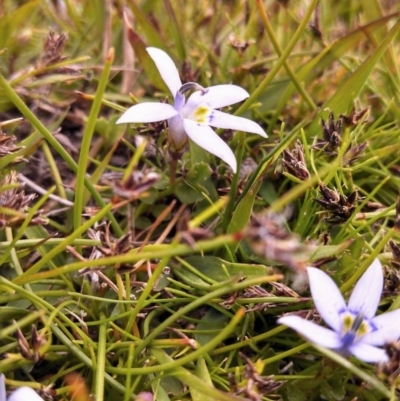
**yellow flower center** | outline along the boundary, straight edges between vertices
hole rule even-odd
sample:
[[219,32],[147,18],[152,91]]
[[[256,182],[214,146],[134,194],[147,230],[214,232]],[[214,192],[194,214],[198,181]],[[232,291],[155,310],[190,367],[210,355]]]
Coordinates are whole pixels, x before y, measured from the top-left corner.
[[356,336],[356,337],[360,337],[366,334],[370,331],[368,323],[362,315],[356,315],[355,317],[348,313],[346,313],[342,320],[342,336],[348,334],[352,334]]
[[208,122],[208,117],[210,113],[211,109],[209,107],[202,105],[201,105],[195,109],[191,117],[192,119],[198,123],[203,124],[207,124]]

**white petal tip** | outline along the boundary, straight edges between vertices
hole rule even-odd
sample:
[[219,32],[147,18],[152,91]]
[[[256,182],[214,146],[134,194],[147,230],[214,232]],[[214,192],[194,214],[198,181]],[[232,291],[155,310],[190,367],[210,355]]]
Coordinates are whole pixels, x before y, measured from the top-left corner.
[[285,316],[280,317],[277,321],[277,323],[284,325],[288,325],[285,323],[289,323],[290,324],[291,319],[296,315],[287,315]]
[[122,124],[139,123],[136,121],[132,121],[132,120],[125,112],[116,122],[116,124]]
[[126,123],[126,122],[123,117],[123,116],[119,118],[116,122],[116,124],[121,124]]
[[146,50],[149,54],[154,53],[162,53],[167,54],[162,50],[161,49],[154,47],[150,46],[146,48]]
[[155,63],[158,70],[161,76],[165,83],[168,87],[172,95],[174,96],[182,85],[179,75],[178,71],[173,61],[167,53],[162,50],[158,48],[152,47],[147,47],[146,49],[149,55]]
[[123,115],[117,120],[116,124],[127,123],[148,123],[160,121],[168,119],[178,114],[177,110],[171,105],[162,103],[148,102],[140,103],[131,107],[123,113]]
[[13,392],[11,394],[8,399],[8,401],[28,401],[26,400],[33,401],[43,401],[43,400],[32,388],[28,387],[21,387],[19,388]]
[[360,341],[360,342],[356,343],[350,347],[350,351],[355,357],[368,363],[384,363],[389,361],[389,358],[385,350],[364,343]]
[[261,136],[265,138],[268,138],[268,136],[261,126],[259,124],[252,121],[252,128],[254,129],[248,132],[251,132]]
[[287,315],[278,319],[278,323],[289,327],[295,330],[302,336],[312,343],[314,343],[330,349],[336,349],[341,348],[342,344],[340,337],[335,331],[326,328],[318,325],[312,322],[295,315]]
[[280,317],[277,321],[278,324],[284,325],[288,327],[293,327],[295,330],[297,326],[296,323],[298,323],[300,319],[305,320],[295,315],[285,315],[287,316]]
[[257,134],[265,138],[268,138],[268,135],[262,130],[260,130],[260,131],[255,134]]

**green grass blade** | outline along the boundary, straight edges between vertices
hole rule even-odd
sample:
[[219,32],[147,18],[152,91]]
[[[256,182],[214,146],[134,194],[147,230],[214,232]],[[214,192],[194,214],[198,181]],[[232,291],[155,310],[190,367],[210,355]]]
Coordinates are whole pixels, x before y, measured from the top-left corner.
[[74,227],[76,231],[81,226],[82,220],[83,201],[85,196],[85,180],[87,172],[87,166],[92,137],[94,132],[95,126],[102,102],[102,98],[106,89],[111,68],[114,58],[114,49],[111,48],[105,63],[103,71],[101,75],[96,93],[84,132],[81,147],[78,165],[77,176],[75,188],[74,215]]

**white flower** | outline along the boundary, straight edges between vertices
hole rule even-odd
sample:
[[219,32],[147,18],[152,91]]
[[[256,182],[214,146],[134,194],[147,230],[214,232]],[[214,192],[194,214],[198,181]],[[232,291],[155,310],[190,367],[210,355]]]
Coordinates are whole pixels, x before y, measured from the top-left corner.
[[[8,401],[44,401],[32,388],[28,387],[20,387],[11,393],[7,400]],[[6,401],[6,391],[5,386],[4,375],[0,373],[0,401]]]
[[[182,85],[177,68],[171,58],[162,50],[150,47],[146,49],[155,63],[164,81],[174,97],[174,105],[149,102],[135,105],[128,109],[119,119],[116,123],[148,123],[160,121],[167,119],[169,127],[168,140],[171,153],[181,153],[186,145],[189,138],[199,146],[223,160],[236,172],[237,166],[236,158],[229,146],[209,127],[246,131],[267,137],[262,128],[256,123],[248,119],[235,116],[215,110],[245,100],[249,95],[243,88],[233,85],[218,85],[203,89],[200,85],[191,82]],[[195,90],[186,101],[185,93],[191,90]]]
[[383,286],[383,279],[382,266],[377,258],[359,280],[355,286],[347,305],[334,281],[325,273],[317,268],[307,267],[310,284],[310,288],[315,306],[324,321],[332,330],[320,326],[294,315],[287,315],[279,319],[278,323],[283,324],[297,331],[311,342],[336,351],[346,356],[352,354],[361,360],[372,363],[389,361],[385,351],[377,347],[396,340],[400,337],[400,309],[375,316],[380,299]]

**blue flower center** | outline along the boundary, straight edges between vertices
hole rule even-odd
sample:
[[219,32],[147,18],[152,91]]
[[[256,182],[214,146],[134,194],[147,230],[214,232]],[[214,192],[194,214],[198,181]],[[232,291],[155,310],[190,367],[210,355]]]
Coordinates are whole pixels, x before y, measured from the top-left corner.
[[201,92],[203,95],[208,92],[208,89],[203,87],[196,83],[192,82],[187,83],[183,84],[176,94],[174,100],[174,108],[180,113],[181,117],[191,119],[195,121],[200,124],[208,124],[212,117],[211,115],[212,109],[208,105],[204,104],[200,104],[198,105],[188,113],[187,109],[185,113],[183,109],[187,100],[185,96],[189,91],[193,90]]
[[363,314],[359,313],[355,315],[347,311],[343,313],[342,320],[342,328],[341,333],[343,345],[345,348],[351,345],[358,340],[363,336],[369,332],[374,330],[369,321],[365,319]]

